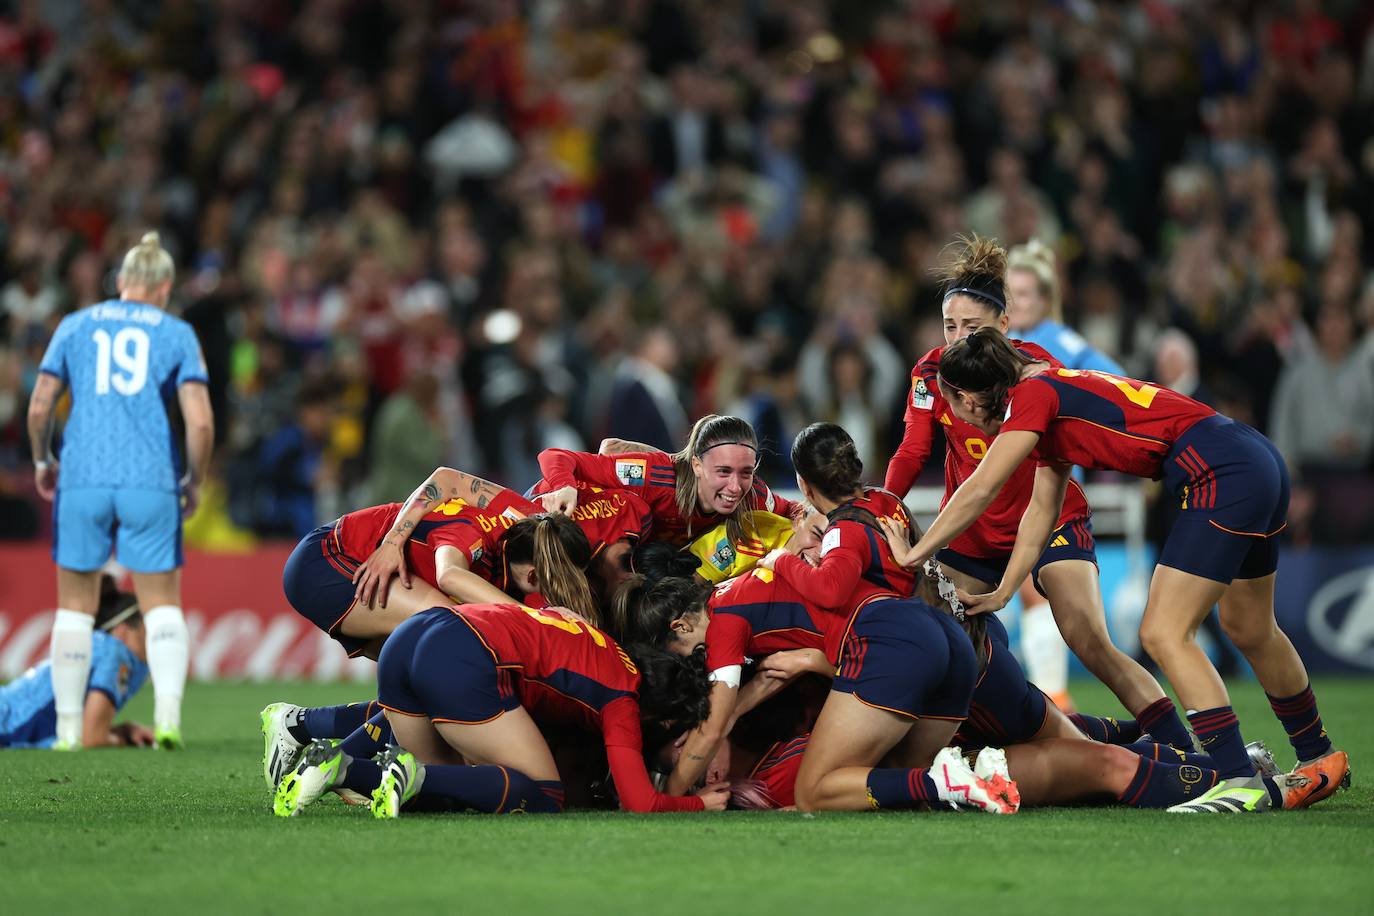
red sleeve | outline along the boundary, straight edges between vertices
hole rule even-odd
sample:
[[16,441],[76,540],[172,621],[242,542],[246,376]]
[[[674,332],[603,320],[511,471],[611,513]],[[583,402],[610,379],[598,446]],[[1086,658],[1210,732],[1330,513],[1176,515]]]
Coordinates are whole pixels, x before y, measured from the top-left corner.
[[608,486],[614,483],[613,474],[607,471],[603,456],[555,448],[540,451],[538,460],[543,478],[551,490],[567,486],[576,486],[579,481],[596,485]]
[[[813,567],[796,555],[788,554],[777,559],[774,570],[791,586],[804,594],[810,602],[826,610],[849,610],[843,606],[852,596],[868,560],[867,537],[858,523],[843,521],[831,526],[823,540],[821,564],[817,567]],[[825,542],[833,540],[834,544],[827,549]]]
[[633,812],[696,811],[704,810],[704,803],[696,796],[668,796],[654,789],[644,764],[638,705],[633,698],[626,696],[613,701],[602,709],[601,721],[611,775],[623,809]]
[[708,671],[715,671],[725,667],[742,665],[745,659],[747,646],[753,629],[741,615],[724,612],[712,613],[708,626],[706,638],[706,665]]
[[901,498],[906,495],[929,457],[940,412],[944,408],[934,383],[934,374],[924,358],[913,367],[911,374],[911,387],[906,404],[903,439],[890,462],[885,477],[884,488]]
[[1007,409],[1007,416],[998,432],[1028,431],[1043,435],[1059,411],[1059,397],[1053,385],[1042,379],[1032,377],[1020,383],[1012,389]]

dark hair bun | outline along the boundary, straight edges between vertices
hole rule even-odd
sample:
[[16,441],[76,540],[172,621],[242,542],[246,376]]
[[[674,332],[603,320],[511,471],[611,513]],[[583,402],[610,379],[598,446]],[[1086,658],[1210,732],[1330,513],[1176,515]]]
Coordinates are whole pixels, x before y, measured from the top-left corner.
[[863,465],[854,442],[844,429],[834,423],[813,423],[798,434],[792,446],[791,457],[798,474],[811,486],[827,498],[838,501],[849,497],[862,487]]

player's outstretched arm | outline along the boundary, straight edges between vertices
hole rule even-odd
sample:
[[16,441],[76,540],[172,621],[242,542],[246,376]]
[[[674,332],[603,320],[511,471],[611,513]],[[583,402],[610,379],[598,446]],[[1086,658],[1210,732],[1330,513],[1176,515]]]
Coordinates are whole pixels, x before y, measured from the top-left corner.
[[82,744],[88,748],[134,746],[151,747],[154,741],[154,734],[146,727],[133,723],[123,723],[119,726],[114,726],[113,721],[117,711],[113,702],[107,694],[100,690],[90,690],[87,695],[83,715]]
[[897,563],[909,569],[915,569],[970,527],[985,511],[1020,464],[1030,456],[1039,440],[1039,434],[1022,430],[1014,430],[997,435],[975,471],[956,491],[922,538],[913,546],[906,548],[908,533],[906,527],[886,518],[880,519]]
[[667,782],[666,790],[669,795],[683,796],[702,780],[725,739],[734,720],[734,712],[739,688],[724,682],[716,682],[712,687],[710,695],[710,712],[707,719],[688,733],[681,753]]
[[58,472],[58,463],[51,450],[51,437],[56,403],[65,386],[57,376],[44,372],[40,372],[30,399],[27,417],[27,425],[33,459],[35,463],[35,481],[38,492],[45,499],[50,501],[54,498]]
[[435,553],[436,583],[441,591],[459,604],[517,604],[521,603],[494,585],[470,570],[467,558],[459,549],[451,545],[443,545]]
[[354,573],[355,597],[364,604],[372,606],[375,599],[380,607],[385,607],[392,577],[400,576],[402,587],[411,588],[410,574],[405,564],[404,546],[412,531],[427,514],[440,504],[452,499],[465,499],[482,509],[507,489],[499,485],[456,469],[440,466],[404,502],[395,522],[374,551]]
[[198,503],[199,489],[207,476],[214,443],[214,430],[213,411],[205,384],[198,381],[190,381],[178,387],[178,400],[184,422],[188,472],[182,486],[184,500],[183,515],[187,517],[194,513]]
[[602,439],[598,452],[599,456],[651,452],[658,451],[654,447],[643,443],[611,437]]
[[995,612],[1009,603],[1019,587],[1019,583],[1026,581],[1049,540],[1060,515],[1072,468],[1068,464],[1037,467],[1031,499],[1021,519],[1014,547],[1001,582],[991,594],[973,596],[961,593],[959,597],[964,604],[966,613],[973,614]]

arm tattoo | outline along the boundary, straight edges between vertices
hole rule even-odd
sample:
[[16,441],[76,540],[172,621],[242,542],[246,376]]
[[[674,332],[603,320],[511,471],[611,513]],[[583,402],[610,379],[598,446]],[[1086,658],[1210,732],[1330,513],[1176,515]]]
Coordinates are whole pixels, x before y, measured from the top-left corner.
[[431,505],[440,501],[441,493],[439,486],[431,479],[425,483],[423,489],[424,501],[426,505]]
[[409,531],[415,527],[415,523],[409,520],[407,520],[402,523],[401,530],[404,531]]
[[687,758],[693,760],[701,761],[706,759],[706,756],[691,754],[686,754]]

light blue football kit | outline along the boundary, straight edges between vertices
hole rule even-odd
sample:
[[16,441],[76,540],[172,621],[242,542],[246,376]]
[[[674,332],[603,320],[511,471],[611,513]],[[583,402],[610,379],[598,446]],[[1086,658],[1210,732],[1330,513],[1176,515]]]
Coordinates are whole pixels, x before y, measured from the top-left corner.
[[[56,713],[50,661],[45,659],[17,679],[0,688],[0,748],[51,748],[56,738]],[[106,693],[118,711],[136,694],[148,676],[148,666],[122,642],[111,634],[98,630],[92,633],[91,668],[87,690]]]
[[151,305],[114,299],[88,307],[62,319],[45,354],[39,369],[60,379],[71,392],[72,408],[63,436],[54,510],[54,559],[60,566],[77,571],[96,571],[114,554],[121,564],[134,572],[164,572],[181,566],[181,519],[179,486],[183,460],[172,436],[166,405],[183,383],[207,381],[205,365],[195,333],[187,322]]

